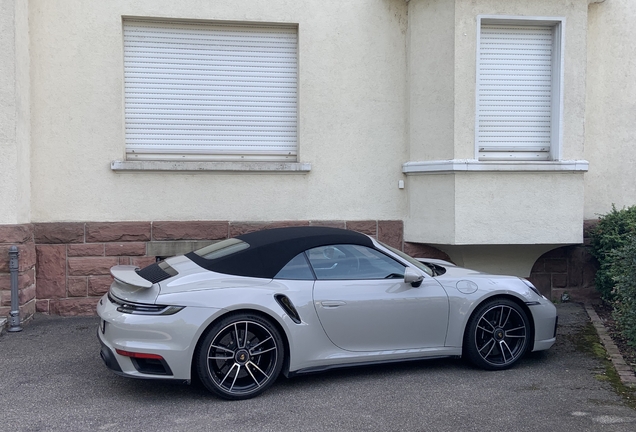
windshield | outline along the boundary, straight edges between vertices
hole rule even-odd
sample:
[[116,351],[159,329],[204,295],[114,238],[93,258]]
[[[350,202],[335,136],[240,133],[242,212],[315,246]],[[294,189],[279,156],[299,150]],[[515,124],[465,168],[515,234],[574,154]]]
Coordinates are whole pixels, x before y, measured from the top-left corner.
[[434,276],[432,269],[424,264],[416,260],[403,252],[396,249],[381,242],[377,242],[383,246],[407,261],[411,264],[424,272],[430,276]]
[[230,239],[224,240],[194,251],[195,254],[207,260],[212,260],[227,256],[243,250],[249,248],[249,244],[236,238],[232,238]]

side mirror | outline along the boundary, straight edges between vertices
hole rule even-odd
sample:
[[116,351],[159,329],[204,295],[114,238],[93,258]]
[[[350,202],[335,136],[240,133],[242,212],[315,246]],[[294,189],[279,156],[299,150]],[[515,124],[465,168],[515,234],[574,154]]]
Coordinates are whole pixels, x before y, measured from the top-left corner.
[[424,277],[420,274],[419,274],[413,269],[409,267],[405,267],[404,277],[404,281],[405,283],[409,283],[414,287],[418,287],[420,286],[422,282]]

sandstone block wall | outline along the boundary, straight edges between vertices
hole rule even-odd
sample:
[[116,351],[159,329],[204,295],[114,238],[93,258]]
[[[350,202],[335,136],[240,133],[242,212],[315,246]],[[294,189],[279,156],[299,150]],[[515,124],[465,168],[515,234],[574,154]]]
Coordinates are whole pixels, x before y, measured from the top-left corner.
[[542,294],[554,301],[560,301],[565,293],[574,301],[599,301],[600,297],[595,287],[595,275],[598,268],[598,262],[591,254],[589,250],[589,231],[598,222],[592,219],[584,222],[584,244],[567,246],[552,250],[543,255],[535,262],[529,278]]
[[0,317],[8,317],[11,310],[11,281],[9,265],[9,248],[13,245],[18,247],[19,255],[18,284],[20,317],[22,322],[28,321],[36,311],[36,275],[35,271],[36,259],[36,250],[33,237],[33,227],[30,223],[20,225],[0,225]]

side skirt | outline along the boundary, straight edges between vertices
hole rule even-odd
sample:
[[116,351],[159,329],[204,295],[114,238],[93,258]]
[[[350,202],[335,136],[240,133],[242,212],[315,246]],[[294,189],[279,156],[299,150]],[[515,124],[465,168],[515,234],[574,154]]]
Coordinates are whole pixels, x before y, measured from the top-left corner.
[[461,355],[441,355],[439,356],[427,356],[405,359],[397,359],[374,361],[339,364],[328,365],[311,367],[302,369],[284,374],[289,378],[293,378],[294,376],[318,373],[334,369],[340,369],[352,367],[366,366],[383,364],[398,363],[403,363],[417,361],[445,358],[461,358]]

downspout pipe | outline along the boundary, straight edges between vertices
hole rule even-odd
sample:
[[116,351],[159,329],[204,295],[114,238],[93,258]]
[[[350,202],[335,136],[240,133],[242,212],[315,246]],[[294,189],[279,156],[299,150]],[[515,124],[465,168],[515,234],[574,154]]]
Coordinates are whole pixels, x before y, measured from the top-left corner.
[[11,283],[11,308],[9,320],[10,328],[9,326],[8,332],[17,332],[22,331],[22,327],[20,326],[19,305],[18,275],[19,263],[19,253],[18,248],[14,245],[9,248],[9,264]]

